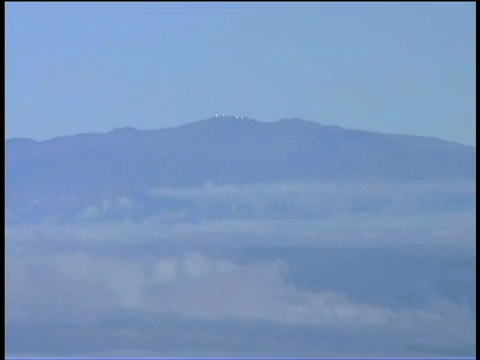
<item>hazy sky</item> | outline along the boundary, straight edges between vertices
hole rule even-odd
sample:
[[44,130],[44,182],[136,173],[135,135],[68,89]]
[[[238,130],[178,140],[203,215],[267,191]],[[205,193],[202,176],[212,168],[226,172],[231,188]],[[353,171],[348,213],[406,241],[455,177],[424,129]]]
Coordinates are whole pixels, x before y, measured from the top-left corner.
[[173,126],[209,117],[216,113],[242,114],[269,121],[290,117],[299,117],[324,123],[366,130],[434,136],[467,144],[475,144],[476,100],[476,7],[475,3],[255,3],[128,3],[8,3],[6,19],[6,133],[7,137],[31,137],[38,140],[83,132],[105,132],[117,127],[128,126],[145,129]]

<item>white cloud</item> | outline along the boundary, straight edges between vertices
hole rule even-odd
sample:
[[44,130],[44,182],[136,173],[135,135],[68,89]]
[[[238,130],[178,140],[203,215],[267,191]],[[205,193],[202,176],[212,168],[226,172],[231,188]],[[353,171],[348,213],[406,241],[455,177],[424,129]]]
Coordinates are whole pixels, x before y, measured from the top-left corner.
[[303,210],[328,210],[329,213],[337,211],[356,211],[359,206],[367,211],[375,211],[416,212],[415,208],[427,204],[434,208],[438,199],[459,199],[469,198],[474,201],[476,190],[475,180],[456,179],[451,181],[381,182],[356,183],[342,182],[329,183],[321,182],[281,183],[237,185],[213,185],[208,183],[202,187],[184,188],[152,188],[146,192],[150,195],[157,198],[164,198],[212,203],[219,200],[232,205],[247,205],[263,208],[270,203],[285,203],[293,205]]
[[[301,291],[292,283],[286,281],[283,275],[286,271],[285,264],[281,261],[240,264],[223,259],[211,258],[197,252],[187,252],[181,255],[156,258],[148,261],[144,259],[130,260],[81,252],[69,252],[44,255],[30,254],[26,257],[18,258],[11,255],[7,265],[7,293],[10,300],[9,315],[14,317],[28,314],[29,321],[36,317],[53,319],[75,309],[77,316],[88,311],[93,318],[101,317],[107,308],[140,310],[167,315],[174,314],[212,319],[234,319],[267,320],[296,325],[366,327],[388,326],[396,328],[415,325],[447,326],[449,322],[463,311],[462,318],[467,319],[471,314],[448,303],[434,304],[431,309],[396,310],[383,306],[371,305],[351,300],[345,295],[327,289],[316,292]],[[53,299],[59,299],[60,294],[61,300],[54,309],[50,305]],[[71,320],[78,321],[86,319],[73,316]],[[27,312],[31,306],[36,309],[35,313]]]
[[91,205],[90,205],[86,207],[81,211],[79,213],[76,217],[79,220],[88,220],[97,218],[101,213],[101,209],[95,206]]
[[[107,221],[105,215],[112,211],[132,213],[143,206],[137,199],[126,197],[103,199],[82,209],[76,223],[66,224],[45,221],[38,225],[8,225],[6,229],[7,317],[10,322],[52,321],[93,326],[105,319],[117,319],[127,312],[141,318],[174,316],[208,322],[271,322],[285,327],[326,329],[347,334],[363,334],[373,340],[388,333],[403,339],[406,344],[414,344],[436,349],[450,340],[469,349],[475,345],[475,315],[468,306],[441,299],[437,293],[431,291],[432,302],[412,305],[407,308],[370,300],[325,285],[314,289],[306,289],[288,279],[288,265],[282,260],[238,260],[222,254],[231,250],[251,246],[308,246],[312,248],[373,247],[420,245],[460,245],[474,249],[476,245],[475,226],[474,188],[468,182],[447,184],[421,183],[400,185],[379,183],[377,187],[342,184],[284,184],[241,186],[215,186],[187,189],[156,189],[151,200],[161,202],[166,198],[193,201],[203,217],[194,217],[189,207],[163,208],[139,221]],[[227,209],[235,209],[223,217],[209,216],[208,209],[218,203],[227,204]],[[436,196],[444,196],[439,204],[448,205],[450,199],[464,199],[466,204],[446,211],[438,206]],[[292,205],[286,214],[276,213],[275,204]],[[359,204],[373,204],[370,210],[355,207]],[[303,216],[310,211],[315,216]],[[413,211],[417,203],[420,210]],[[337,273],[325,273],[334,277]]]
[[135,201],[130,198],[123,196],[122,197],[118,197],[116,200],[116,206],[121,209],[128,210],[133,210],[135,206]]

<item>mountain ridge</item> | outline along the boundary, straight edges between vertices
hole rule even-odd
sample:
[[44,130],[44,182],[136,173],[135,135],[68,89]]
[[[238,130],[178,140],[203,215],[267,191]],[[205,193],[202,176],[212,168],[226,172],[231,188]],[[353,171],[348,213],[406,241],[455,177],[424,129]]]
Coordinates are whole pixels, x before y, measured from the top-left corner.
[[138,132],[153,132],[169,130],[192,126],[196,126],[210,123],[213,121],[237,120],[241,122],[247,122],[271,125],[300,124],[302,123],[320,127],[341,129],[343,130],[390,136],[395,136],[428,139],[434,139],[440,141],[477,149],[476,146],[431,136],[396,133],[387,133],[368,130],[347,128],[339,125],[324,125],[315,121],[303,119],[297,117],[289,118],[284,118],[274,121],[263,121],[248,117],[241,118],[238,116],[232,115],[230,116],[224,116],[212,117],[196,121],[178,125],[160,128],[146,129],[140,129],[130,126],[118,127],[105,132],[89,132],[57,136],[49,139],[41,140],[37,140],[27,137],[16,137],[5,139],[5,142],[17,142],[22,141],[27,142],[42,143],[60,139],[82,136],[93,136],[113,134],[130,134]]
[[[33,218],[40,220],[49,214],[68,213],[75,214],[79,209],[102,199],[117,199],[123,197],[145,200],[146,194],[153,188],[182,188],[201,187],[208,183],[218,186],[235,185],[318,182],[337,183],[367,183],[434,180],[442,182],[454,179],[476,179],[476,148],[434,138],[378,133],[346,129],[297,119],[289,119],[270,123],[247,119],[216,117],[176,127],[153,130],[139,130],[131,128],[120,128],[101,134],[88,133],[56,138],[41,142],[22,139],[6,141],[6,201],[10,216],[16,219]],[[155,205],[155,209],[171,206],[166,199]]]

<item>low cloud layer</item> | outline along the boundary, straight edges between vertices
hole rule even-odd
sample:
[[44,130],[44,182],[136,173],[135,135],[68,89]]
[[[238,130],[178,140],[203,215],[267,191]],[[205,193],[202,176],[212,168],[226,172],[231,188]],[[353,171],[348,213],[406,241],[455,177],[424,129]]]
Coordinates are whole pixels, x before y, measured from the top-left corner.
[[[321,184],[317,183],[228,186],[205,185],[199,188],[155,188],[136,195],[128,195],[81,204],[69,213],[70,221],[53,211],[36,222],[6,222],[7,353],[11,356],[143,356],[363,356],[473,356],[476,348],[475,262],[476,236],[475,189],[471,181],[446,183]],[[29,212],[46,200],[35,199]],[[7,209],[7,216],[15,217],[15,211]],[[62,199],[66,203],[75,204],[76,199]]]
[[[269,262],[242,266],[228,261],[208,258],[200,253],[186,253],[181,256],[162,258],[148,263],[91,255],[83,253],[69,253],[52,256],[32,257],[29,262],[19,262],[8,269],[8,283],[13,285],[9,290],[9,297],[15,298],[12,303],[35,302],[49,294],[53,295],[44,311],[28,315],[29,320],[36,316],[52,319],[52,315],[61,315],[64,320],[65,313],[58,313],[53,309],[48,309],[58,296],[57,292],[61,289],[63,296],[58,306],[75,308],[77,313],[100,311],[97,316],[110,307],[122,308],[164,314],[174,314],[203,317],[210,319],[221,319],[230,318],[270,320],[288,324],[323,325],[381,326],[406,323],[414,321],[440,321],[439,315],[433,312],[417,310],[396,312],[387,308],[358,303],[341,294],[329,291],[311,293],[298,290],[293,283],[286,283],[281,274],[285,265],[280,262]],[[38,281],[41,276],[49,277],[49,282]],[[94,302],[88,301],[93,292],[97,295]],[[85,317],[81,316],[71,321],[84,321]]]
[[163,217],[167,221],[229,220],[323,219],[344,214],[357,215],[406,215],[458,213],[475,211],[476,185],[474,180],[457,179],[444,181],[353,183],[346,182],[328,183],[310,182],[237,185],[227,185],[219,186],[208,183],[201,187],[187,188],[175,188],[155,187],[131,194],[102,199],[92,200],[69,198],[56,198],[46,194],[31,200],[29,204],[17,205],[7,201],[7,220],[10,224],[55,223],[75,223],[117,221],[141,222],[151,218]]
[[[125,249],[131,253],[107,254],[100,249],[80,250],[74,245],[60,249],[54,246],[34,249],[15,245],[8,246],[7,267],[7,324],[18,324],[42,324],[55,323],[94,329],[102,322],[121,319],[128,313],[131,320],[119,320],[123,327],[130,328],[129,322],[147,321],[151,318],[164,319],[190,319],[194,322],[203,321],[206,327],[227,323],[227,328],[240,324],[271,323],[299,334],[306,329],[327,329],[346,341],[357,341],[365,336],[372,345],[380,338],[385,337],[387,332],[395,335],[403,346],[438,346],[442,341],[472,349],[475,345],[475,310],[466,304],[430,291],[423,294],[425,301],[395,307],[387,303],[365,301],[354,292],[331,287],[328,282],[318,282],[315,289],[306,289],[289,276],[294,270],[288,256],[263,259],[250,256],[242,259],[228,254],[227,250],[212,252],[190,251],[181,248],[170,252],[162,251],[147,255],[135,252],[131,245]],[[346,268],[342,273],[328,275],[342,277],[354,270]],[[365,282],[365,291],[379,285]],[[378,268],[378,271],[403,271],[396,267],[390,270]],[[271,356],[279,356],[278,349],[272,349]],[[184,345],[187,349],[191,345],[187,339]],[[210,344],[211,355],[216,345]],[[369,281],[378,282],[374,275]],[[88,342],[83,351],[88,352]],[[336,256],[342,256],[341,248]],[[325,275],[330,271],[327,265]],[[16,354],[20,350],[14,346]],[[386,283],[380,286],[391,286]]]

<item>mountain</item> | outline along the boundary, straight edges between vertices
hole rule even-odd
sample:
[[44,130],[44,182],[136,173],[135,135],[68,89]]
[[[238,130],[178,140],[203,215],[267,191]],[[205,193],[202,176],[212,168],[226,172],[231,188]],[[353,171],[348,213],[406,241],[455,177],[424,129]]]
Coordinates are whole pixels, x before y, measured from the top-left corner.
[[427,137],[385,134],[346,129],[335,126],[324,126],[318,123],[299,119],[287,119],[274,122],[262,122],[247,118],[226,116],[211,118],[177,127],[144,131],[128,128],[117,129],[105,134],[81,134],[39,142],[29,139],[6,139],[6,184],[7,208],[10,214],[21,211],[28,213],[28,208],[42,202],[60,211],[62,206],[47,199],[69,199],[87,204],[102,198],[139,195],[153,187],[185,187],[202,186],[207,183],[218,185],[264,183],[291,181],[346,181],[413,180],[466,178],[474,179],[476,175],[476,148]]

